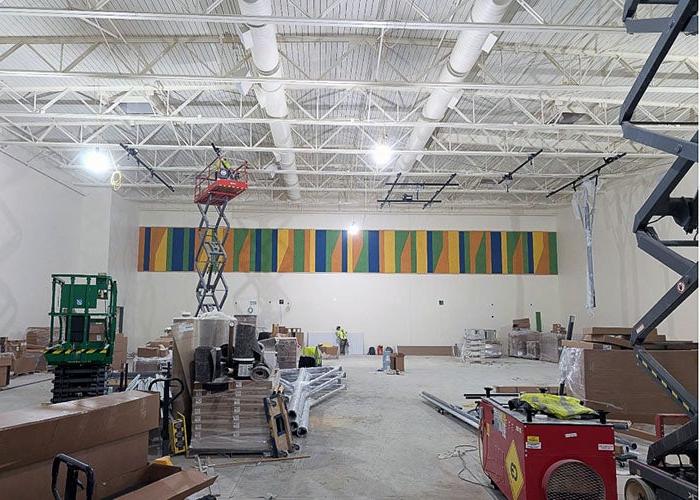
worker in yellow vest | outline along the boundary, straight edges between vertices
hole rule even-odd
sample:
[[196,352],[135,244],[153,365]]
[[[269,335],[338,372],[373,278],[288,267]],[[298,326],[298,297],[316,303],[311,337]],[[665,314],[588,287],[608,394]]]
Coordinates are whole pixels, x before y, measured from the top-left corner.
[[348,340],[347,333],[341,326],[337,326],[335,331],[337,341],[339,345],[340,353],[342,355],[346,355],[347,353]]

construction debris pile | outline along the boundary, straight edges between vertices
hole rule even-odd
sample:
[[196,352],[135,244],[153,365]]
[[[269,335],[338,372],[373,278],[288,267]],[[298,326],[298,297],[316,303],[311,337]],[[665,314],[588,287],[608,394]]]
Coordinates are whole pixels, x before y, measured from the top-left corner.
[[280,381],[285,390],[285,395],[289,395],[288,412],[290,427],[296,436],[303,437],[309,432],[309,417],[311,408],[347,388],[345,380],[346,375],[341,366],[335,367],[318,367],[280,370]]

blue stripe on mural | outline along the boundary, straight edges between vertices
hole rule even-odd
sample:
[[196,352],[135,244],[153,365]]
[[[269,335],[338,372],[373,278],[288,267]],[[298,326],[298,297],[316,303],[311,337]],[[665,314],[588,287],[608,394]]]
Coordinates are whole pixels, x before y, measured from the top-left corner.
[[501,232],[490,232],[491,246],[491,254],[492,274],[503,274],[502,263]]
[[433,256],[432,231],[427,231],[427,272],[432,274],[433,270]]
[[183,258],[184,236],[184,228],[172,228],[172,241],[171,264],[171,271],[183,271]]
[[257,228],[254,232],[255,242],[255,264],[254,268],[255,272],[261,272],[262,250],[262,230]]
[[188,231],[189,244],[188,249],[188,257],[187,270],[192,271],[195,269],[194,263],[195,249],[195,232],[196,232],[194,228],[189,228]]
[[342,262],[341,267],[342,272],[347,272],[348,265],[347,256],[347,231],[342,229],[341,234],[341,258]]
[[143,267],[144,271],[150,271],[150,254],[151,232],[151,228],[146,226],[144,233],[144,244],[143,263]]
[[466,273],[465,250],[465,242],[464,244],[465,232],[460,230],[458,234],[459,250],[459,272],[463,274]]
[[326,272],[326,230],[316,230],[315,235],[315,272]]
[[527,255],[527,268],[526,273],[534,273],[534,255],[533,236],[532,232],[527,232],[527,250],[528,248]]
[[277,256],[278,242],[278,232],[277,228],[272,230],[271,253],[272,251],[271,260],[271,272],[277,272],[278,268]]
[[379,231],[373,230],[368,232],[369,247],[368,250],[368,271],[370,272],[379,273]]

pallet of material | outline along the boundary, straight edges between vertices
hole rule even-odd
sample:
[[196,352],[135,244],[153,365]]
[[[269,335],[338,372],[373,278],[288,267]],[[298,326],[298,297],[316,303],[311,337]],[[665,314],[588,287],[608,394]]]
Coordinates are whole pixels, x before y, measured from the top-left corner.
[[[584,328],[582,341],[588,343],[608,346],[607,349],[632,349],[630,342],[632,328],[614,327],[593,327],[591,328]],[[646,338],[644,343],[644,347],[651,350],[682,350],[697,349],[698,344],[692,341],[667,341],[665,335],[660,335],[655,328],[649,334]]]
[[[582,399],[590,406],[596,409],[602,409],[610,412],[610,418],[628,420],[638,423],[653,423],[657,413],[682,413],[683,409],[670,395],[646,370],[638,364],[633,351],[629,349],[599,349],[565,348],[560,363],[560,370],[565,376],[567,393]],[[689,392],[697,397],[698,385],[698,350],[659,350],[652,353],[655,359],[665,367]]]
[[205,389],[203,384],[195,383],[192,401],[192,439],[189,452],[195,454],[220,453],[264,453],[270,451],[270,432],[265,413],[263,400],[271,394],[276,386],[275,378],[264,381],[240,380],[231,380],[223,384],[218,391]]

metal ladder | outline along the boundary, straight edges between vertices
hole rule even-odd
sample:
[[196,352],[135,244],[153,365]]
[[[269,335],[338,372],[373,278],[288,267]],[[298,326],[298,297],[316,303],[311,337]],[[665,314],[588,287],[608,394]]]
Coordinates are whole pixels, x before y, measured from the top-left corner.
[[[229,237],[231,228],[225,213],[227,201],[212,204],[212,194],[205,203],[196,203],[201,215],[198,230],[198,239],[194,265],[198,275],[198,280],[196,288],[197,306],[195,317],[201,312],[205,312],[222,309],[228,295],[228,286],[223,274],[227,256],[225,249],[225,245]],[[223,229],[223,234],[220,240],[220,229]]]

